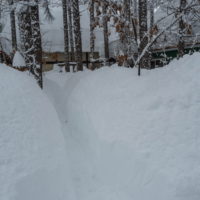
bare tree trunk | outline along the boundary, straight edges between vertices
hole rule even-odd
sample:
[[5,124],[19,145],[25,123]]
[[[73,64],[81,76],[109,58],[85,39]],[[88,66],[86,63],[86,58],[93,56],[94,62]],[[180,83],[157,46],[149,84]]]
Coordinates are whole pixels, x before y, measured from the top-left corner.
[[68,19],[67,4],[67,0],[62,0],[63,15],[63,19],[64,33],[65,54],[65,68],[66,72],[70,72],[69,59],[69,43],[68,28]]
[[[11,31],[12,45],[12,49],[14,53],[17,49],[17,37],[16,30],[15,15],[15,11],[12,7],[11,9],[10,15],[11,27]],[[13,0],[10,0],[9,2],[10,6],[13,6]]]
[[[133,15],[132,22],[133,32],[135,44],[138,46],[138,2],[137,0],[133,0]],[[134,54],[133,57],[136,58],[138,57],[138,51],[136,51],[132,54]]]
[[103,17],[103,24],[104,40],[104,47],[105,59],[108,60],[109,58],[109,39],[108,26],[107,11],[107,6],[105,2],[103,5],[103,9],[102,11],[104,16]]
[[35,71],[34,69],[34,73],[35,75],[37,80],[40,87],[43,88],[43,83],[42,70],[43,72],[42,65],[42,43],[40,27],[39,10],[38,4],[38,0],[34,0],[35,5],[31,6],[31,14],[32,34],[33,42],[34,52],[35,64],[39,65],[39,68],[36,67]]
[[131,42],[131,1],[129,0],[124,0],[124,9],[123,14],[125,21],[124,27],[125,31],[125,36],[123,41],[122,41],[124,45],[124,55],[127,56],[127,60],[124,62],[124,66],[129,67],[131,66],[132,68],[133,65],[130,59],[129,58],[133,52],[132,53]]
[[150,28],[152,31],[154,24],[154,8],[155,4],[154,6],[154,0],[152,0],[148,3],[150,3]]
[[133,0],[133,13],[134,11],[133,15],[136,20],[138,17],[138,1],[137,0]]
[[[139,0],[139,31],[140,39],[139,56],[143,50],[144,50],[148,43],[147,28],[148,30],[147,21],[147,0]],[[139,64],[138,71],[138,75],[140,75],[140,68],[150,68],[149,56],[147,52],[146,52],[145,56],[142,58]]]
[[25,41],[24,34],[24,20],[23,19],[24,15],[21,11],[19,14],[18,12],[18,21],[19,33],[20,43],[20,47],[21,51],[25,52],[23,51],[25,51],[24,44],[24,39]]
[[[151,0],[149,3],[150,19],[150,25],[149,29],[150,29],[149,33],[150,33],[148,37],[149,37],[149,40],[151,40],[153,36],[154,32],[153,34],[154,24],[155,23],[154,20],[155,22],[154,16],[155,0]],[[150,67],[149,65],[150,69],[152,66],[151,67],[151,62],[152,58],[153,50],[152,48],[149,48],[149,63]]]
[[90,55],[90,59],[94,59],[95,44],[95,40],[94,27],[95,29],[94,22],[94,0],[90,0],[89,10],[90,12],[90,50],[91,54]]
[[73,26],[72,11],[72,3],[71,1],[73,0],[68,0],[67,3],[68,7],[67,5],[68,9],[69,23],[68,22],[69,26],[69,39],[70,43],[71,57],[72,61],[76,60],[75,59],[74,46],[74,39],[73,30]]
[[75,42],[76,54],[77,70],[77,71],[81,71],[83,70],[82,55],[82,41],[81,34],[80,19],[79,4],[79,0],[72,0],[73,4],[73,10],[74,26],[74,30]]
[[[22,48],[25,58],[25,62],[31,73],[35,75],[34,72],[35,67],[34,52],[32,36],[31,19],[30,10],[30,6],[26,5],[23,5],[19,14],[18,13],[19,19],[19,21],[20,39],[23,46]],[[21,1],[21,3],[25,3],[29,1]]]
[[125,14],[125,18],[127,22],[130,22],[131,18],[131,7],[130,9],[131,5],[131,1],[129,0],[124,0],[125,12],[124,12]]
[[[178,56],[179,58],[184,56],[184,52],[185,46],[184,37],[185,27],[183,17],[181,17],[179,21],[179,35],[178,50]],[[184,12],[184,8],[185,8],[187,4],[187,0],[180,0],[180,13]]]

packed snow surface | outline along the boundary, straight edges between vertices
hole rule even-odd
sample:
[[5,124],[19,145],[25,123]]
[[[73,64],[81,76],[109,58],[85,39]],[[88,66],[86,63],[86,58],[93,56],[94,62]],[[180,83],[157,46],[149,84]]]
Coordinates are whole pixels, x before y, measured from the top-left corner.
[[63,133],[65,134],[71,167],[72,183],[75,190],[76,199],[87,200],[176,200],[200,200],[200,194],[200,71],[200,53],[192,56],[186,56],[178,61],[173,61],[169,66],[149,71],[142,69],[142,76],[138,78],[136,69],[120,68],[116,66],[103,68],[92,72],[88,71],[72,74],[61,73],[54,71],[47,73],[45,80],[45,89],[49,97],[55,105],[63,126]]
[[69,189],[68,181],[69,177],[68,172],[66,150],[63,136],[61,131],[61,127],[55,110],[44,93],[40,89],[32,78],[25,73],[21,73],[2,64],[0,66],[0,149],[0,200],[58,200],[66,198],[71,199]]

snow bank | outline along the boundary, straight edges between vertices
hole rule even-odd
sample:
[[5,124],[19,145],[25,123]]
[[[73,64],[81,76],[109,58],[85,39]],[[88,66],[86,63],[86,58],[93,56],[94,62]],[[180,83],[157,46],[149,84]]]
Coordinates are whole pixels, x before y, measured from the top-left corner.
[[66,152],[64,140],[56,112],[50,103],[48,99],[39,88],[36,83],[31,77],[7,67],[4,65],[0,65],[0,150],[0,200],[38,200],[73,199],[71,195],[72,195],[68,182],[69,178],[68,169],[66,158]]
[[12,65],[15,67],[19,68],[24,67],[26,66],[25,61],[23,57],[20,53],[19,51],[16,51],[14,56]]
[[65,97],[67,116],[68,128],[72,133],[66,132],[68,139],[68,144],[71,154],[71,162],[73,170],[74,185],[76,189],[77,196],[83,200],[122,200],[120,199],[130,200],[134,199],[139,200],[200,200],[200,194],[200,94],[199,90],[200,86],[200,69],[199,65],[200,61],[200,55],[196,53],[192,56],[186,56],[178,61],[172,62],[168,67],[152,70],[153,71],[142,70],[142,76],[138,78],[136,69],[132,69],[112,67],[110,68],[106,67],[93,72],[78,73],[67,81],[65,88],[66,99]]

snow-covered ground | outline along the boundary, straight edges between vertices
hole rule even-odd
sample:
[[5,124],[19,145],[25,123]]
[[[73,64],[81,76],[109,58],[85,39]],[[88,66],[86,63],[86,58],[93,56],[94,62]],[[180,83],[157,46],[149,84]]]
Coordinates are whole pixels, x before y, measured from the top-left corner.
[[68,183],[70,175],[69,175],[67,156],[64,139],[59,121],[55,110],[45,94],[41,91],[32,78],[26,74],[18,72],[2,64],[0,66],[0,149],[0,200],[51,200],[72,199],[73,191]]
[[47,95],[40,91],[33,80],[24,73],[20,73],[1,65],[0,70],[0,182],[0,200],[62,200],[66,199],[73,200],[169,200],[200,200],[200,94],[199,90],[200,86],[200,54],[196,53],[192,56],[186,56],[178,61],[173,61],[169,66],[149,71],[142,69],[142,76],[138,78],[136,69],[120,68],[116,66],[102,68],[93,72],[87,71],[75,73],[59,73],[59,69],[46,73],[44,77],[44,91]]
[[119,200],[123,199],[150,200],[160,199],[165,200],[200,200],[200,95],[199,91],[200,85],[200,70],[199,66],[200,58],[199,53],[192,56],[186,56],[178,61],[174,61],[167,67],[149,71],[143,70],[143,77],[137,77],[136,69],[119,68],[115,66],[103,68],[93,72],[88,71],[68,75],[53,71],[47,74],[45,80],[45,90],[55,106],[63,126],[63,132],[66,138],[67,146],[70,157],[70,161],[73,186],[78,199],[87,200],[93,199],[98,200]]

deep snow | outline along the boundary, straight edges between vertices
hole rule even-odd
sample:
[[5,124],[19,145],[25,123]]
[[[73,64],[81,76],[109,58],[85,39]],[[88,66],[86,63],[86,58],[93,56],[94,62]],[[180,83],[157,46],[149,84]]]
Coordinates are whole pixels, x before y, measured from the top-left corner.
[[73,191],[68,183],[70,175],[69,175],[67,156],[64,139],[61,131],[61,127],[55,110],[44,93],[40,89],[32,78],[25,73],[21,73],[2,64],[0,66],[0,149],[0,200],[7,200],[60,200],[65,198],[72,199]]
[[200,54],[196,53],[192,56],[186,56],[182,59],[172,62],[169,66],[149,71],[142,69],[142,76],[138,78],[136,69],[129,69],[115,66],[102,68],[93,72],[87,71],[75,73],[59,73],[59,69],[46,73],[44,77],[44,91],[48,97],[43,93],[28,74],[15,71],[3,65],[0,65],[0,200],[62,200],[66,199],[73,200],[164,200],[200,200],[200,106],[200,81],[199,77],[200,71]]
[[200,74],[200,55],[197,53],[192,56],[186,56],[178,61],[173,61],[169,66],[150,71],[142,70],[142,76],[138,78],[136,69],[119,68],[116,66],[103,68],[93,72],[88,71],[67,75],[54,71],[47,73],[45,81],[46,91],[56,108],[63,126],[63,133],[65,134],[69,155],[73,185],[77,199],[88,200],[119,200],[123,199],[150,200],[160,199],[165,200],[200,200],[200,97]]

